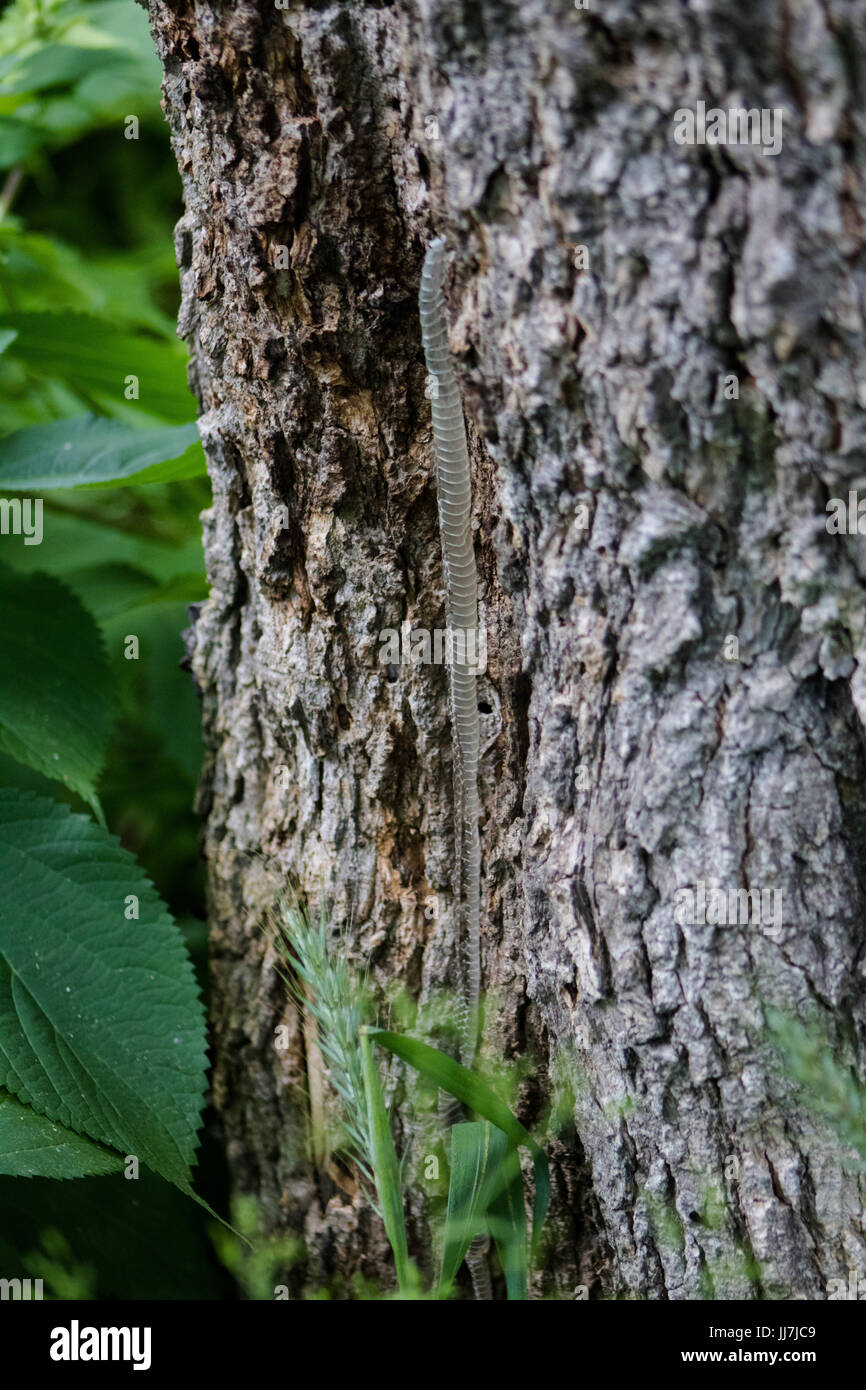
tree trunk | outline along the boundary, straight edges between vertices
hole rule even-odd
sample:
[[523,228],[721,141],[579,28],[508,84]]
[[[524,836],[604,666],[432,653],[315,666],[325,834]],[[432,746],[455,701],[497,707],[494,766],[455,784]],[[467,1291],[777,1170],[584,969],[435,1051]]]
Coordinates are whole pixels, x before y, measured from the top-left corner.
[[[866,476],[864,359],[863,10],[842,0],[660,1],[405,0],[382,6],[149,1],[187,209],[176,236],[183,291],[180,332],[188,340],[215,500],[203,521],[212,593],[195,622],[193,666],[203,697],[207,760],[201,792],[212,926],[215,1090],[237,1191],[256,1195],[266,1231],[302,1234],[307,1256],[286,1278],[295,1292],[360,1273],[390,1283],[390,1261],[379,1221],[310,1160],[305,1143],[308,1033],[291,1008],[260,922],[289,878],[316,904],[323,891],[380,994],[397,981],[422,1002],[455,985],[452,748],[444,667],[380,662],[382,630],[443,627],[443,583],[417,295],[423,249],[437,233],[448,239],[450,325],[471,449],[477,560],[489,665],[480,684],[484,1053],[527,1063],[516,1106],[527,1125],[541,1124],[564,1071],[575,1084],[571,1116],[548,1141],[554,1187],[549,1250],[533,1293],[614,1297],[824,1297],[830,1279],[866,1272],[861,1186],[823,1126],[787,1097],[765,1034],[765,1006],[814,1017],[847,1063],[863,1063],[865,551],[859,537],[827,534],[825,506]],[[696,105],[781,109],[783,145],[677,143],[676,112]],[[765,891],[763,922],[708,926],[679,908],[703,886]],[[410,1242],[424,1263],[424,1185],[409,1201]],[[399,1147],[410,1141],[404,1091],[393,1094]],[[278,1025],[289,1024],[289,1051],[274,1046]],[[766,918],[781,892],[781,926]]]

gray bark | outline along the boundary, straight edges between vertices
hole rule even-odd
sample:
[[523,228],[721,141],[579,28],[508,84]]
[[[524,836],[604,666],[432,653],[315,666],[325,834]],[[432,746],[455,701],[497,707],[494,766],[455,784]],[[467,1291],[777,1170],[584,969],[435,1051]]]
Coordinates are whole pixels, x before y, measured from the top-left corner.
[[[785,1093],[766,1043],[763,1007],[814,1014],[848,1063],[863,1064],[863,883],[866,552],[859,536],[827,535],[824,504],[864,481],[864,8],[850,0],[592,1],[588,12],[562,0],[400,0],[379,6],[149,1],[186,208],[177,236],[186,336],[215,496],[204,527],[212,594],[195,625],[194,656],[208,751],[202,794],[213,941],[215,1088],[237,1190],[257,1195],[267,1230],[303,1232],[308,1254],[294,1288],[359,1271],[388,1280],[387,1245],[365,1206],[312,1167],[304,1149],[305,1041],[257,924],[288,876],[316,901],[323,886],[379,990],[397,980],[422,1001],[454,983],[452,762],[445,671],[432,665],[385,671],[377,659],[382,628],[442,626],[443,590],[416,296],[424,246],[445,234],[453,266],[447,297],[472,455],[477,562],[490,650],[482,706],[482,928],[487,1054],[532,1062],[517,1105],[529,1125],[543,1117],[558,1059],[577,1076],[572,1120],[549,1143],[554,1183],[552,1243],[534,1292],[659,1298],[824,1296],[830,1278],[866,1273],[862,1186],[825,1130]],[[673,113],[697,103],[783,109],[783,150],[773,158],[754,146],[678,146]],[[677,923],[675,891],[700,881],[783,892],[782,932]],[[421,1197],[409,1213],[417,1255],[426,1240]],[[718,1221],[704,1215],[713,1185],[725,1195]],[[279,1022],[293,1029],[287,1055],[272,1046]],[[739,377],[739,399],[724,398],[727,376]]]

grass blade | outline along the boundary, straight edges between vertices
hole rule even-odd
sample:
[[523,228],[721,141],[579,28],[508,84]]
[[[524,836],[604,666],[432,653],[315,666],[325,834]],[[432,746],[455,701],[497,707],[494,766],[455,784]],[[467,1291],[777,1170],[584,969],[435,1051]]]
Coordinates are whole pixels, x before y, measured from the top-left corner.
[[362,1026],[360,1030],[360,1049],[376,1187],[387,1235],[394,1255],[398,1285],[402,1293],[409,1293],[414,1283],[410,1267],[403,1211],[400,1173],[371,1038],[377,1030]]
[[516,1150],[510,1146],[500,1171],[502,1178],[488,1208],[488,1227],[495,1241],[506,1281],[508,1301],[528,1301],[527,1276],[527,1247],[526,1216],[523,1198],[523,1182]]
[[525,1145],[532,1154],[535,1180],[532,1233],[532,1254],[536,1252],[550,1197],[550,1185],[548,1165],[541,1148],[511,1111],[482,1079],[437,1049],[405,1035],[378,1028],[365,1029],[368,1037],[407,1062],[439,1087],[454,1096],[477,1114],[498,1127],[516,1145]]
[[525,1288],[526,1248],[525,1216],[522,1199],[522,1180],[517,1152],[501,1129],[487,1121],[456,1124],[451,1131],[451,1172],[438,1297],[446,1298],[473,1239],[487,1227],[489,1215],[493,1215],[494,1234],[506,1274],[509,1290],[518,1285],[513,1276],[509,1279],[509,1269],[520,1262],[515,1242],[519,1239],[518,1226],[510,1209],[510,1201],[516,1180],[518,1206],[523,1219],[522,1229],[524,1284]]
[[447,1297],[473,1239],[484,1227],[484,1218],[489,1200],[490,1172],[496,1163],[500,1144],[508,1145],[507,1138],[487,1121],[454,1124],[451,1130],[450,1179],[438,1294],[440,1298]]

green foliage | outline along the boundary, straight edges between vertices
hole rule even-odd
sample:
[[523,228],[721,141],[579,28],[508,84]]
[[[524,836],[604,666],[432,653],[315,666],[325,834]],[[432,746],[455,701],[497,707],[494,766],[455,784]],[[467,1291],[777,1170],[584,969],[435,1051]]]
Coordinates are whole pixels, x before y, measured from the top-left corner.
[[526,1300],[526,1223],[519,1163],[516,1150],[504,1132],[487,1121],[455,1124],[451,1130],[451,1170],[438,1296],[447,1297],[473,1240],[491,1226],[497,1242],[511,1300]]
[[160,308],[161,290],[166,280],[176,274],[170,248],[143,246],[139,251],[127,251],[122,255],[87,255],[58,239],[28,231],[12,216],[0,224],[0,278],[8,309],[23,312],[70,310],[90,314],[126,328],[143,328],[171,343],[175,340],[175,322]]
[[[61,1231],[50,1226],[41,1233],[40,1249],[28,1251],[25,1260],[26,1277],[31,1276],[43,1280],[49,1301],[94,1299],[97,1278],[95,1269],[79,1262]],[[10,1260],[3,1263],[5,1268],[10,1267]]]
[[108,736],[111,678],[101,635],[91,615],[65,586],[47,575],[25,576],[0,568],[0,600],[6,613],[15,614],[15,621],[0,625],[0,749],[47,777],[59,779],[89,803],[101,818],[95,782],[102,768]]
[[3,165],[33,161],[75,141],[90,130],[122,119],[128,111],[141,111],[144,119],[156,120],[154,108],[160,80],[159,66],[148,39],[145,14],[120,0],[89,4],[76,0],[15,0],[0,16],[0,111],[10,132],[10,144],[3,143]]
[[[403,1209],[404,1175],[397,1157],[373,1043],[405,1061],[437,1092],[446,1092],[481,1116],[481,1121],[452,1125],[448,1204],[442,1234],[442,1264],[436,1297],[450,1298],[458,1271],[474,1238],[485,1231],[494,1237],[510,1300],[526,1300],[528,1264],[526,1220],[518,1146],[525,1145],[532,1155],[536,1177],[532,1251],[536,1251],[549,1200],[549,1175],[543,1151],[485,1078],[468,1070],[441,1051],[417,1039],[367,1024],[371,1005],[347,959],[344,937],[331,931],[324,904],[316,925],[296,900],[280,908],[274,942],[292,972],[284,976],[299,1010],[315,1020],[318,1044],[326,1064],[326,1076],[342,1111],[342,1151],[356,1164],[368,1192],[372,1183],[376,1195],[369,1200],[382,1217],[394,1257],[400,1298],[424,1298],[417,1271],[410,1261]],[[403,1003],[403,1014],[418,1016]],[[439,1010],[431,1014],[440,1025]]]
[[170,482],[200,475],[204,470],[203,454],[196,425],[144,430],[133,428],[121,422],[94,416],[85,416],[17,431],[0,440],[0,490],[38,492],[86,485],[155,482]]
[[[6,888],[4,913],[0,919],[0,1039],[5,1087],[39,1113],[141,1161],[185,1190],[189,1185],[204,1086],[205,1056],[204,1019],[195,979],[179,932],[149,881],[117,840],[87,818],[31,794],[8,789],[0,792],[0,881]],[[132,894],[138,915],[132,930],[125,909]]]
[[[192,418],[196,410],[185,381],[184,364],[187,356],[181,345],[118,329],[109,321],[84,314],[44,312],[0,314],[0,331],[15,333],[4,355],[36,375],[59,381],[86,403],[95,403],[100,410],[120,418],[185,422]],[[122,467],[106,477],[124,477]]]
[[[341,1150],[353,1162],[370,1188],[374,1183],[373,1149],[369,1126],[365,1084],[358,1038],[367,1008],[364,992],[354,972],[350,971],[343,952],[329,947],[330,925],[323,903],[318,922],[312,920],[303,906],[293,899],[280,905],[274,941],[289,970],[282,975],[300,1010],[309,1010],[315,1019],[318,1045],[327,1070],[328,1080],[340,1103],[341,1123],[337,1132],[321,1135],[323,1149]],[[325,1117],[313,1116],[313,1124],[326,1125]]]
[[486,1215],[487,1227],[495,1242],[506,1282],[508,1301],[526,1301],[528,1297],[527,1280],[529,1266],[523,1181],[517,1149],[510,1145],[499,1159],[499,1180],[488,1206]]
[[[202,880],[192,803],[201,760],[198,703],[188,675],[179,669],[187,604],[206,598],[198,514],[209,501],[183,348],[174,335],[178,286],[171,232],[180,209],[178,179],[159,105],[160,70],[142,9],[130,0],[13,0],[0,14],[0,167],[8,170],[0,196],[0,591],[7,618],[0,641],[0,897],[0,1174],[0,1188],[18,1188],[0,1229],[3,1269],[51,1266],[58,1297],[93,1288],[102,1297],[182,1296],[172,1251],[189,1296],[213,1297],[226,1286],[205,1273],[208,1248],[200,1212],[155,1174],[189,1194],[205,1080],[204,1018],[186,943],[201,955]],[[24,545],[15,492],[40,499],[42,536]],[[62,1184],[62,1203],[53,1198],[57,1178],[112,1172],[130,1152],[144,1165],[137,1181],[117,1173]],[[120,835],[122,843],[81,812],[88,807]],[[122,1269],[125,1241],[140,1274]],[[160,888],[185,926],[181,933],[160,897]],[[139,899],[138,916],[124,914],[131,894]],[[205,1192],[219,1197],[206,1173]],[[128,635],[139,644],[129,660]]]
[[233,1231],[222,1225],[212,1225],[210,1235],[219,1261],[234,1277],[247,1299],[255,1301],[269,1301],[282,1296],[282,1277],[302,1261],[305,1253],[303,1241],[297,1236],[267,1236],[263,1231],[257,1201],[247,1194],[233,1198],[231,1212]]
[[375,1181],[385,1228],[394,1257],[398,1284],[401,1293],[409,1293],[412,1282],[403,1210],[400,1172],[378,1071],[373,1054],[369,1028],[365,1025],[360,1031],[358,1042],[360,1053]]
[[537,1248],[550,1199],[550,1181],[546,1159],[540,1147],[520,1122],[483,1079],[440,1051],[416,1039],[381,1029],[372,1029],[369,1034],[380,1045],[407,1062],[446,1092],[495,1125],[508,1137],[513,1145],[525,1145],[532,1153],[535,1181],[535,1198],[533,1214],[532,1247]]
[[49,1120],[7,1092],[0,1091],[0,1175],[62,1179],[76,1178],[118,1171],[123,1164],[120,1156],[82,1136]]

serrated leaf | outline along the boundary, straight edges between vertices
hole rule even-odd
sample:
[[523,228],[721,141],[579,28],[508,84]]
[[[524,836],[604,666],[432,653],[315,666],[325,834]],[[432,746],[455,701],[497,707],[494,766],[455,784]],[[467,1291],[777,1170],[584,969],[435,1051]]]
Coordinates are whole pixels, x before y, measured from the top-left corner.
[[124,486],[155,482],[168,482],[200,475],[206,470],[196,424],[145,430],[132,428],[123,421],[88,415],[20,429],[0,440],[0,490],[38,492],[55,489],[97,485]]
[[534,1252],[537,1248],[550,1197],[550,1182],[547,1161],[539,1145],[504,1103],[480,1077],[437,1049],[411,1037],[377,1028],[370,1028],[368,1033],[376,1042],[407,1062],[422,1074],[481,1116],[500,1128],[514,1144],[526,1146],[532,1155],[535,1180],[535,1195],[533,1211],[532,1246]]
[[123,1165],[120,1155],[56,1123],[23,1104],[11,1094],[0,1091],[0,1175],[33,1178],[67,1179],[108,1174],[120,1170]]
[[0,567],[0,600],[6,618],[0,626],[0,749],[49,778],[60,780],[86,800],[101,817],[95,783],[103,764],[109,729],[110,673],[99,630],[76,596],[57,580],[43,574],[24,575]]
[[[5,788],[0,797],[0,1084],[43,1115],[140,1161],[187,1192],[196,1145],[206,1066],[204,1016],[193,971],[179,930],[141,869],[115,838],[86,817],[30,793]],[[138,920],[127,920],[123,911],[129,894],[138,897]]]

